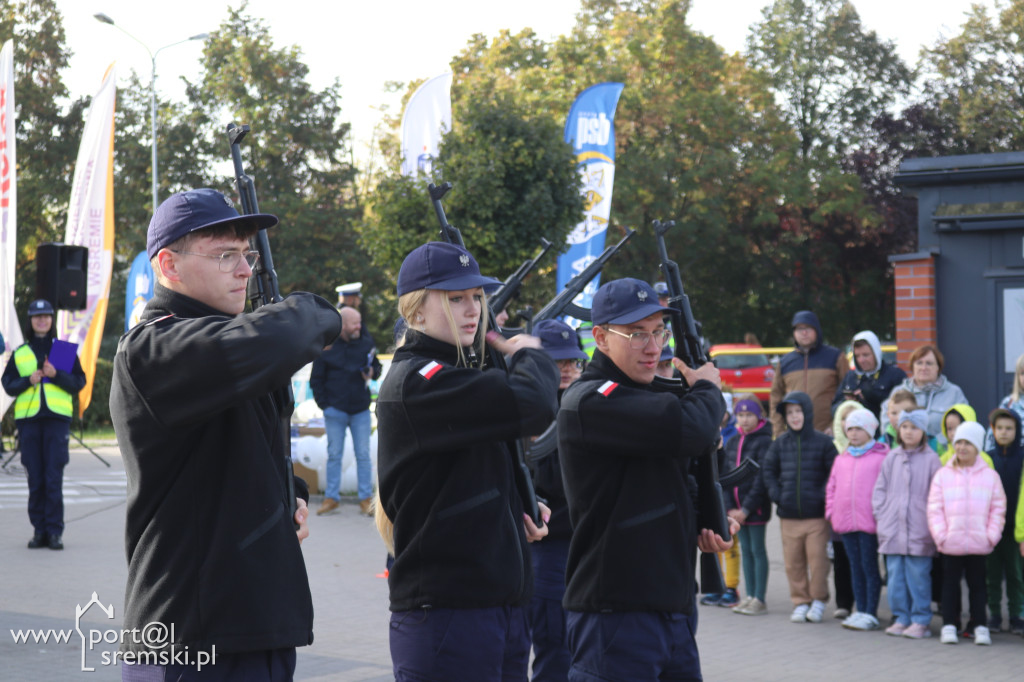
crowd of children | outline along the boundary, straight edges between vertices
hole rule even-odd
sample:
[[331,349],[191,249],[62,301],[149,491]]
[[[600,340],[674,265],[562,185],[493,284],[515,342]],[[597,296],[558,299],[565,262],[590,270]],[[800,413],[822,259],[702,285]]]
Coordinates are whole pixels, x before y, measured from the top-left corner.
[[[844,628],[861,631],[882,629],[888,635],[920,640],[932,636],[933,601],[941,615],[940,642],[954,645],[964,636],[981,645],[991,644],[991,633],[1003,630],[1004,587],[1008,631],[1024,636],[1024,480],[1024,433],[1024,356],[1018,361],[1013,394],[989,415],[988,430],[977,421],[976,411],[965,403],[955,404],[943,413],[940,436],[928,432],[930,416],[910,391],[897,387],[889,397],[880,426],[878,416],[853,399],[838,404],[834,410],[833,439],[815,430],[812,400],[805,392],[791,391],[776,407],[787,429],[775,439],[761,404],[753,395],[738,395],[734,410],[736,434],[725,442],[720,462],[723,473],[751,458],[761,466],[757,477],[726,493],[728,514],[742,525],[737,537],[741,561],[727,561],[728,593],[706,596],[701,603],[731,607],[739,615],[760,615],[767,612],[768,557],[764,539],[774,503],[779,525],[794,622],[822,622],[828,600],[829,550],[841,543],[844,553],[835,552],[836,570],[847,567],[856,609],[836,608]],[[892,619],[881,624],[878,608],[883,583]],[[962,622],[961,581],[967,581],[968,621]],[[741,562],[746,594],[740,597],[738,567]]]

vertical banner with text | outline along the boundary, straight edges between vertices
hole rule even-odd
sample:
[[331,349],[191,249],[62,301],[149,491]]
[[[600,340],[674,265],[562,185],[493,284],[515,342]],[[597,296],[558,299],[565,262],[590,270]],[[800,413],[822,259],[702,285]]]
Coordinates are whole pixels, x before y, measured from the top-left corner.
[[[6,345],[6,350],[2,350],[0,372],[6,366],[11,354],[23,341],[23,336],[14,305],[16,254],[16,212],[17,208],[16,193],[15,115],[13,49],[13,40],[8,40],[0,51],[0,330]],[[14,400],[4,392],[0,392],[0,417],[4,414]]]
[[96,367],[108,305],[114,245],[113,172],[114,116],[116,88],[113,63],[107,70],[100,88],[93,100],[87,117],[74,174],[65,240],[66,244],[88,247],[87,308],[80,311],[59,311],[57,318],[57,334],[60,338],[79,345],[79,358],[87,379],[86,385],[79,395],[79,417],[90,404]]
[[452,121],[450,92],[453,78],[453,73],[447,73],[427,80],[411,96],[405,108],[401,124],[402,148],[402,159],[401,174],[407,176],[414,176],[419,172],[430,173],[434,159],[436,159],[442,134],[451,129]]
[[[558,258],[556,292],[561,291],[572,277],[586,268],[604,249],[606,231],[609,219],[614,178],[615,140],[613,121],[619,97],[623,89],[624,84],[608,82],[592,86],[580,93],[571,108],[565,127],[565,141],[571,145],[577,156],[578,167],[583,179],[584,218],[570,234],[567,240],[570,248]],[[588,309],[601,280],[598,275],[573,302]]]

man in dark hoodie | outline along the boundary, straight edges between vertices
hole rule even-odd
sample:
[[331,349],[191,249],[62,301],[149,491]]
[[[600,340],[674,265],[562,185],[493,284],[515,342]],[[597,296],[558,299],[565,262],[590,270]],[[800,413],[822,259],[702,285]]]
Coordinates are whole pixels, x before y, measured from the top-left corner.
[[568,680],[700,679],[700,664],[694,635],[695,551],[718,552],[732,547],[705,528],[699,535],[686,473],[690,457],[713,456],[725,407],[718,370],[709,363],[694,371],[678,360],[674,361],[690,388],[685,393],[659,392],[652,387],[660,356],[669,336],[656,292],[645,282],[629,277],[604,284],[593,298],[592,317],[596,351],[584,374],[564,392],[557,420],[559,454],[573,532],[568,555],[564,604],[572,663]]
[[830,435],[832,421],[831,408],[832,399],[849,370],[846,358],[838,349],[824,344],[820,323],[816,315],[810,311],[799,311],[793,317],[792,324],[795,349],[782,357],[772,385],[770,400],[774,437],[778,437],[785,429],[785,420],[777,408],[785,395],[792,391],[802,391],[810,397],[814,407],[813,428]]
[[987,577],[987,594],[990,614],[989,629],[994,632],[1000,632],[1002,624],[1001,608],[1002,596],[1002,584],[1005,576],[1010,631],[1016,634],[1024,634],[1024,620],[1020,618],[1024,602],[1024,586],[1020,548],[1015,539],[1015,524],[1022,472],[1024,468],[1024,447],[1020,445],[1021,422],[1019,416],[1012,410],[998,408],[991,413],[989,419],[996,446],[989,450],[994,469],[998,472],[1007,498],[1006,522],[1003,529],[1002,537],[986,561]]
[[788,430],[773,441],[766,454],[762,475],[769,496],[777,505],[783,547],[785,568],[794,607],[790,620],[794,622],[821,622],[826,604],[829,599],[828,586],[829,561],[827,554],[829,527],[825,517],[825,498],[826,486],[837,451],[831,439],[812,428],[814,412],[810,397],[805,393],[797,391],[786,395],[776,408],[785,421]]

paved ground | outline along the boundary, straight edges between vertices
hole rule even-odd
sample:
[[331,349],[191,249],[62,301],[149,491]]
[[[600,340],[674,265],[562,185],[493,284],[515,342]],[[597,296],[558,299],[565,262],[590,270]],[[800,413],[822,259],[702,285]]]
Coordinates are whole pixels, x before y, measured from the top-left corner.
[[[31,533],[25,510],[25,480],[14,466],[0,473],[0,680],[118,680],[119,670],[102,664],[100,655],[114,646],[99,644],[86,654],[86,664],[97,670],[82,673],[82,638],[74,630],[77,605],[86,606],[95,591],[99,604],[114,607],[114,620],[94,606],[82,617],[82,631],[102,634],[120,627],[126,569],[123,546],[125,475],[115,445],[97,449],[112,465],[109,469],[85,450],[73,450],[65,484],[66,513],[65,552],[25,549]],[[943,680],[1020,680],[1024,654],[1024,639],[997,633],[992,647],[939,645],[937,639],[914,641],[843,630],[837,621],[797,625],[788,622],[789,605],[776,523],[768,531],[771,572],[769,583],[769,615],[747,618],[716,607],[701,607],[698,636],[706,680],[876,680],[893,678]],[[388,650],[386,581],[375,576],[383,569],[384,551],[370,520],[358,515],[354,499],[329,516],[311,518],[311,537],[303,544],[316,608],[315,645],[299,650],[297,679],[347,682],[392,680]],[[71,631],[67,643],[15,643],[13,633],[30,629]]]

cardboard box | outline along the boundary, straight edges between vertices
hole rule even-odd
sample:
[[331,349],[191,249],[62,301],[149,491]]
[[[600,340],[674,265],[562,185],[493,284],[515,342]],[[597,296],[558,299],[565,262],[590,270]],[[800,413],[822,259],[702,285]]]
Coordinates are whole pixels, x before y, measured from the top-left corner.
[[317,471],[309,468],[297,461],[293,461],[293,472],[295,477],[300,478],[306,482],[311,495],[322,493],[321,487],[319,485],[318,475]]

